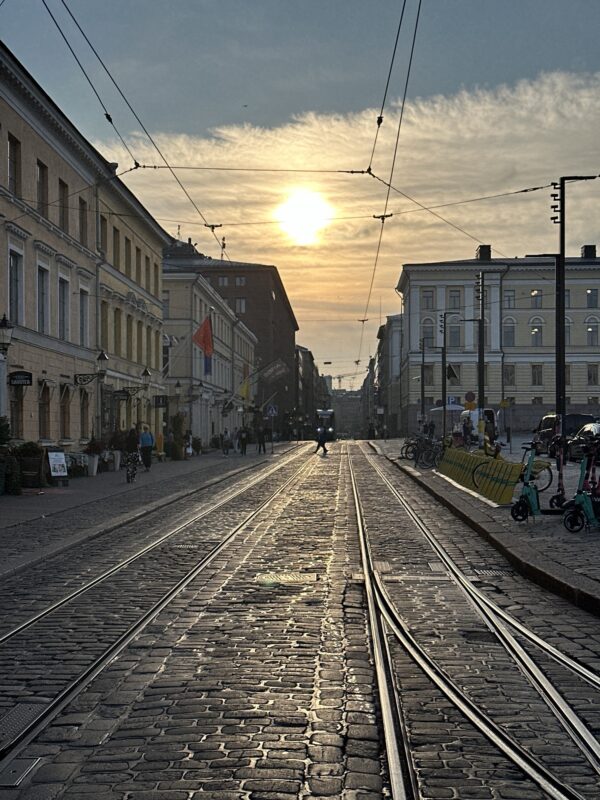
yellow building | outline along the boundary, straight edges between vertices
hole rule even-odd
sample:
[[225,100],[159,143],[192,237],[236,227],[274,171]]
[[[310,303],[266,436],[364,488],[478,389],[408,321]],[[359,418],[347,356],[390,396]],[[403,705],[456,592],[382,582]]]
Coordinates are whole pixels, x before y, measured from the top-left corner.
[[164,388],[160,370],[162,361],[161,253],[170,238],[117,176],[117,166],[106,161],[79,132],[5,46],[0,44],[0,151],[6,155],[0,162],[0,316],[5,314],[13,332],[11,345],[0,365],[0,406],[10,417],[12,437],[17,440],[32,440],[76,450],[92,436],[107,440],[113,432],[144,420],[158,431],[162,426]]

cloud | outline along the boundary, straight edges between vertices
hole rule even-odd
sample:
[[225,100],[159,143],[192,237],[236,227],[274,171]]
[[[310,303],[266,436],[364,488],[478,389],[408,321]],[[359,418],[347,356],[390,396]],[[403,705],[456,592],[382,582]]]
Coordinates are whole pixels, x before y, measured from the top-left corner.
[[[550,221],[550,190],[437,208],[434,212],[465,231],[452,227],[392,189],[386,206],[387,187],[371,175],[334,172],[338,170],[367,170],[373,148],[377,111],[369,109],[348,115],[304,114],[275,129],[246,125],[214,128],[208,138],[183,134],[152,134],[172,166],[220,167],[222,170],[177,170],[178,175],[210,224],[223,224],[217,233],[226,237],[229,258],[277,265],[300,324],[297,341],[313,350],[317,360],[345,360],[358,358],[361,325],[357,320],[368,315],[361,355],[363,365],[376,347],[375,335],[380,317],[401,310],[395,290],[402,263],[473,257],[478,242],[491,243],[495,255],[510,257],[531,252],[554,252],[558,246],[558,230]],[[511,86],[416,99],[405,108],[392,185],[427,207],[543,185],[568,174],[596,174],[600,173],[600,74],[549,73]],[[219,256],[217,243],[167,171],[140,170],[125,177],[128,184],[153,215],[174,235],[180,223],[182,238],[193,237],[202,252]],[[321,192],[338,217],[322,232],[318,245],[304,247],[293,244],[272,220],[275,209],[297,186]],[[581,244],[600,241],[600,181],[569,189],[568,252],[577,253]],[[384,180],[389,180],[400,109],[397,102],[385,113],[372,162],[372,172]],[[161,164],[158,155],[141,134],[128,137],[135,157],[142,164]],[[126,167],[131,160],[115,142],[102,141],[95,144],[104,155]],[[371,299],[365,312],[382,223],[373,217],[387,212],[394,215],[385,221]],[[309,169],[330,171],[320,173],[283,171]],[[198,108],[199,117],[210,110]]]

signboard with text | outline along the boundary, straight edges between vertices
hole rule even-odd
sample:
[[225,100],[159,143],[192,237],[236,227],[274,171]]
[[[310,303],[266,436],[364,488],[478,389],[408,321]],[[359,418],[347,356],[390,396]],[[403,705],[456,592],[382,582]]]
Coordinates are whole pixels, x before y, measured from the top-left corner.
[[67,467],[64,452],[48,452],[47,454],[50,468],[50,472],[53,477],[67,477],[68,475]]
[[8,384],[11,386],[30,386],[33,384],[32,377],[32,373],[27,371],[14,371],[9,373],[8,380]]

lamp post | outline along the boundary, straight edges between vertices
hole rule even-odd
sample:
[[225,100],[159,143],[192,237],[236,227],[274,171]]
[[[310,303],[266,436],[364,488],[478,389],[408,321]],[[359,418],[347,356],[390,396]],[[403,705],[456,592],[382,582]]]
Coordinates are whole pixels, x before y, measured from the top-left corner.
[[0,416],[8,416],[7,385],[7,369],[8,359],[7,354],[11,343],[14,326],[10,323],[5,313],[0,321]]

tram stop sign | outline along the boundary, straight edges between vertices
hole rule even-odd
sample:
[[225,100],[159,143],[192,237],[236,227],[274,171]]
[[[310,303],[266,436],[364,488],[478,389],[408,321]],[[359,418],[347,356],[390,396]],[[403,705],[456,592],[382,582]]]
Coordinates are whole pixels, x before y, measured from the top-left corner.
[[276,417],[278,413],[278,409],[276,405],[270,404],[267,408],[267,416],[270,417]]

